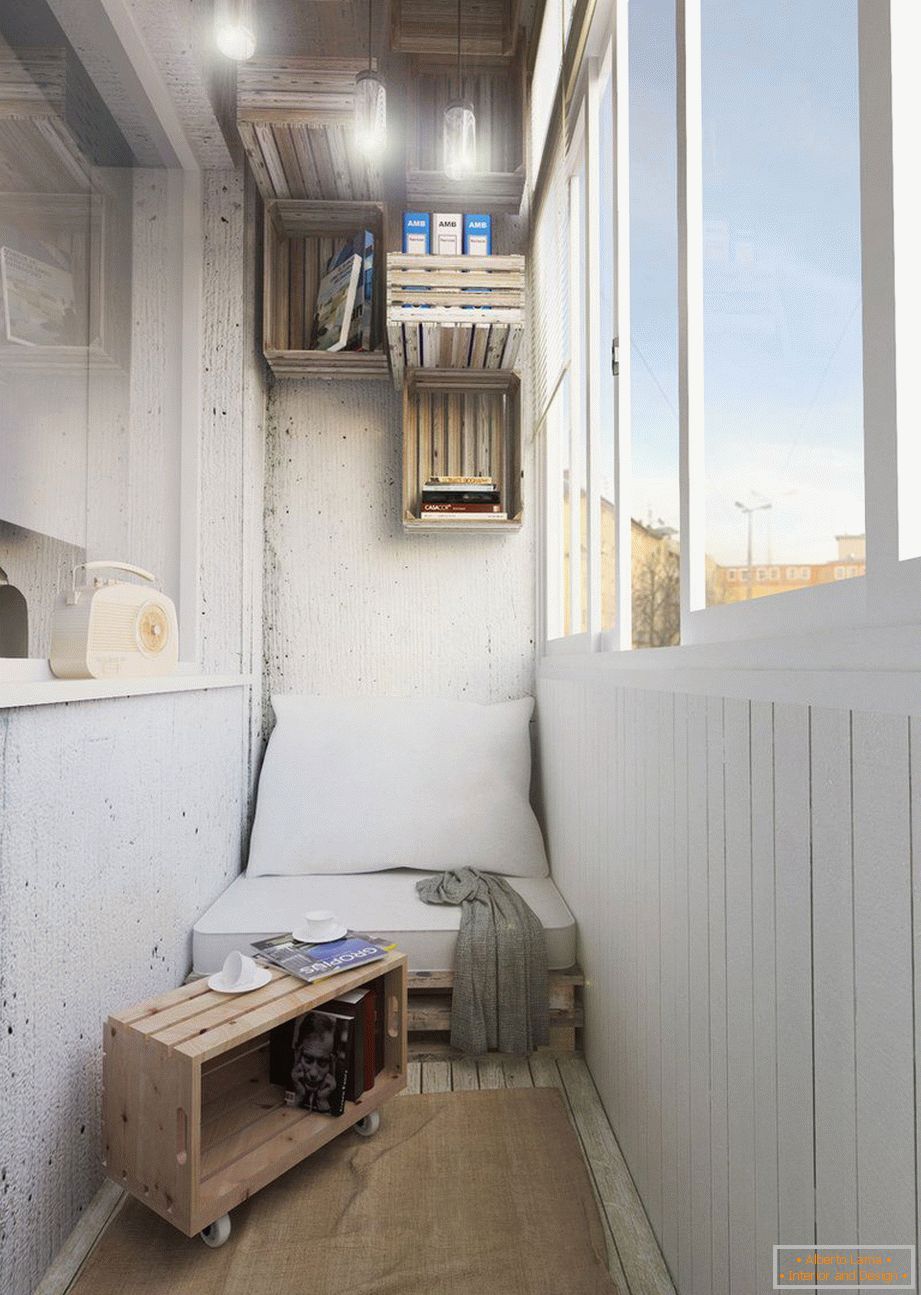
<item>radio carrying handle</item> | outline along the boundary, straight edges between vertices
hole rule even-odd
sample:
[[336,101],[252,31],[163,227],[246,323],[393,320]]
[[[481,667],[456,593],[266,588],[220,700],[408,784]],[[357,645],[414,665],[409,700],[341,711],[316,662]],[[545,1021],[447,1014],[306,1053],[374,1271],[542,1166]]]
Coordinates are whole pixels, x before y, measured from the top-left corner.
[[79,564],[74,567],[72,575],[74,591],[76,590],[77,582],[77,573],[82,570],[86,572],[102,570],[119,571],[134,575],[141,579],[151,583],[156,583],[155,575],[137,566],[119,561],[97,560]]

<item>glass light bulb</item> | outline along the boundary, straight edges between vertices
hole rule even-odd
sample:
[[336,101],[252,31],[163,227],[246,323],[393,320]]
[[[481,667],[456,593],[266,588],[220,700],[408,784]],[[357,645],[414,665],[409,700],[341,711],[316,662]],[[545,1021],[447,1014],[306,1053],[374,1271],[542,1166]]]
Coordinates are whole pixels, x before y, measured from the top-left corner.
[[476,122],[473,104],[469,101],[457,99],[451,102],[445,107],[443,129],[443,147],[444,169],[449,178],[456,179],[472,174],[476,168]]
[[214,17],[215,25],[215,39],[219,51],[227,57],[235,61],[246,61],[254,56],[256,49],[255,26],[252,17],[251,0],[216,0]]
[[356,145],[361,152],[369,156],[381,153],[385,149],[387,128],[386,115],[386,87],[375,71],[366,70],[357,74],[354,95],[354,134]]

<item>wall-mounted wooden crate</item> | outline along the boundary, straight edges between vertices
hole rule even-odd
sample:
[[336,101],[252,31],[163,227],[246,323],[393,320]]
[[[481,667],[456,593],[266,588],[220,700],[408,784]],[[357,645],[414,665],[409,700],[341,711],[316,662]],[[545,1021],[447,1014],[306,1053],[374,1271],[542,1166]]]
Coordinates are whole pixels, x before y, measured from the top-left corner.
[[383,178],[380,158],[367,158],[355,148],[351,135],[355,76],[367,66],[367,60],[340,58],[270,57],[239,63],[237,74],[237,124],[256,182],[264,198],[289,198],[339,200],[382,200]]
[[418,59],[409,81],[406,138],[406,191],[411,210],[517,213],[521,205],[525,175],[525,88],[524,41],[520,41],[515,59],[508,67],[481,64],[463,67],[462,94],[475,105],[477,130],[477,172],[463,179],[454,181],[445,174],[442,132],[444,110],[448,102],[457,97],[457,77],[450,59]]
[[522,255],[492,256],[479,258],[390,254],[387,259],[387,328],[394,383],[400,386],[405,371],[416,367],[466,370],[513,370],[519,357],[524,325],[525,259]]
[[[520,425],[520,384],[517,375],[509,372],[412,369],[405,375],[403,417],[403,528],[432,532],[457,531],[503,531],[520,529],[522,518]],[[463,518],[436,521],[420,518],[422,485],[431,477],[447,475],[493,476],[498,485],[502,507],[509,519],[488,521]]]
[[[384,323],[385,213],[381,203],[325,202],[273,200],[266,203],[264,245],[263,346],[265,357],[276,377],[336,377],[386,379],[389,375]],[[311,330],[319,284],[330,256],[341,241],[361,229],[369,229],[375,236],[374,294],[378,348],[371,352],[353,351],[330,352],[310,349]]]
[[[457,8],[455,0],[391,0],[391,49],[402,53],[455,56],[457,49]],[[507,62],[514,56],[518,39],[521,7],[520,0],[465,0],[462,16],[461,52],[465,59],[475,57]]]

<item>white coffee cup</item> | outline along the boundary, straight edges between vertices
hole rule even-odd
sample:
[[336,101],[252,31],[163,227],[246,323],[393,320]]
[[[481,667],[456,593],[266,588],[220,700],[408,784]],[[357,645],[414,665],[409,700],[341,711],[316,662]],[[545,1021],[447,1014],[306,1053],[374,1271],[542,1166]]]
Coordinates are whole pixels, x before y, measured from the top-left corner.
[[236,989],[249,984],[256,977],[257,967],[253,959],[235,950],[228,954],[224,961],[222,969],[222,978],[225,985],[228,989]]
[[338,938],[342,931],[342,926],[334,913],[328,910],[315,910],[305,914],[303,931],[308,941],[315,941],[319,942],[328,941]]

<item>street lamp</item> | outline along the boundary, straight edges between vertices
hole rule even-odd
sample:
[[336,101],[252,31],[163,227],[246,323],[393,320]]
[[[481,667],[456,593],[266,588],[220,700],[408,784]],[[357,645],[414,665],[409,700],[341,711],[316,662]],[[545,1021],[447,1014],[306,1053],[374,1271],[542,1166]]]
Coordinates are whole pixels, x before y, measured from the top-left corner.
[[760,511],[768,510],[772,508],[771,502],[765,502],[758,504],[747,505],[739,501],[735,501],[735,507],[747,515],[747,569],[748,573],[746,599],[750,599],[752,595],[753,530],[753,513]]

